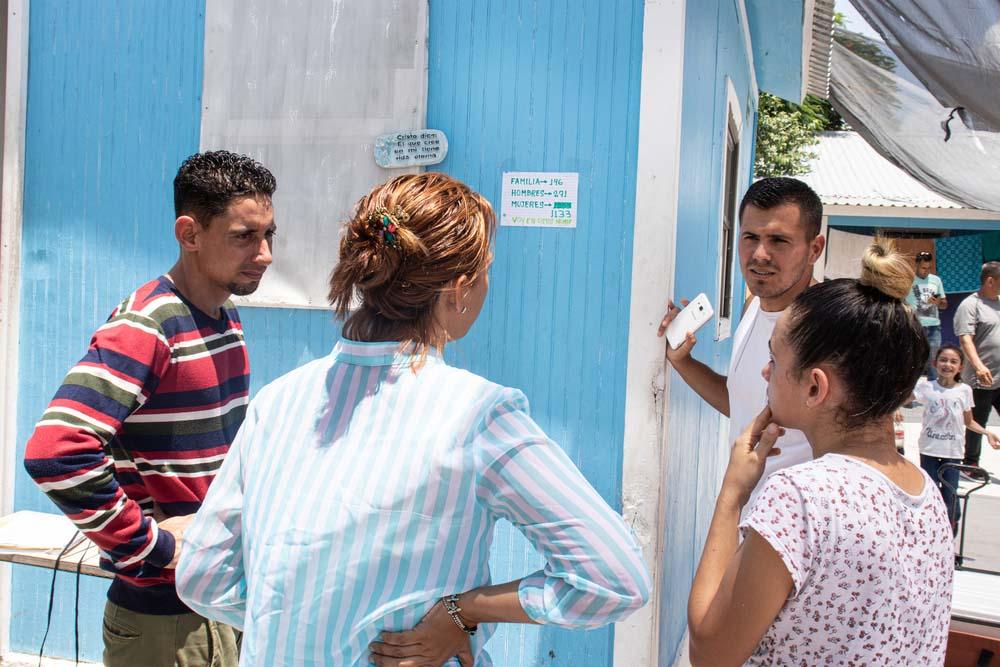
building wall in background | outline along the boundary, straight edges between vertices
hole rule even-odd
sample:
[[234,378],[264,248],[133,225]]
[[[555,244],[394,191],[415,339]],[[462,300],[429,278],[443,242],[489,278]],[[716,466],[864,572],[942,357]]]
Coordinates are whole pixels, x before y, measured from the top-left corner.
[[[204,13],[203,0],[145,3],[104,0],[82,3],[65,0],[37,0],[31,3],[22,254],[20,344],[15,479],[15,510],[55,511],[55,507],[37,488],[20,466],[26,440],[68,369],[85,353],[91,333],[121,300],[140,284],[168,270],[177,257],[177,246],[173,236],[172,179],[182,159],[199,149]],[[242,309],[253,370],[253,388],[330,349],[335,332],[328,313],[321,311],[261,309]],[[37,654],[44,629],[51,574],[38,568],[12,567],[11,650]],[[108,581],[81,577],[80,630],[82,657],[97,660],[102,652],[101,615]],[[46,654],[72,657],[74,649],[72,574],[60,574]]]
[[[731,80],[744,115],[741,159],[745,164],[739,196],[748,184],[753,152],[756,105],[738,0],[706,0],[687,4],[681,144],[681,166],[678,209],[674,298],[692,298],[701,291],[716,302],[719,250],[722,175],[727,99],[727,77]],[[726,421],[691,390],[676,373],[671,373],[667,417],[667,443],[665,523],[659,653],[661,664],[672,665],[685,632],[687,598],[728,454]],[[727,373],[732,338],[715,342],[713,322],[699,332],[695,356],[722,374]],[[743,305],[744,284],[737,268],[734,275],[734,319]]]
[[[499,205],[501,173],[506,170],[574,171],[580,174],[578,227],[573,230],[503,228],[498,232],[492,294],[474,332],[450,351],[452,362],[526,391],[537,419],[568,452],[607,500],[619,506],[642,26],[642,1],[520,4],[444,0],[431,5],[428,125],[448,133],[452,153],[441,169],[463,179]],[[151,4],[101,0],[83,5],[65,0],[36,0],[32,5],[25,179],[21,335],[15,509],[55,511],[19,466],[26,440],[68,368],[83,355],[92,332],[128,292],[171,267],[177,252],[172,230],[171,180],[183,158],[199,149],[205,8],[203,0]],[[241,308],[250,353],[253,389],[304,362],[328,352],[337,332],[330,315],[323,310]],[[490,643],[497,665],[610,665],[613,634],[610,628],[574,634],[547,628],[511,627]],[[14,569],[11,649],[27,653],[37,652],[45,625],[49,572],[18,566]],[[82,658],[100,659],[101,617],[107,581],[83,577],[80,621]],[[47,655],[72,656],[74,595],[71,575],[60,575]],[[499,531],[494,558],[495,580],[517,577],[539,567],[540,561],[517,534]]]

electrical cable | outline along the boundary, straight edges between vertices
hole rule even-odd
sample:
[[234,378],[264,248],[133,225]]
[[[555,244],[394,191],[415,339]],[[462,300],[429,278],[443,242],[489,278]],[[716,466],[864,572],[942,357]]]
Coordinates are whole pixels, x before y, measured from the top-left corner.
[[[51,627],[56,580],[59,570],[59,566],[62,559],[73,545],[79,534],[78,530],[73,535],[57,557],[54,565],[50,588],[50,592],[47,615],[47,621],[38,656],[39,658],[39,667],[41,667],[43,658],[45,644]],[[79,606],[77,597],[77,608]],[[79,585],[77,591],[79,590]]]

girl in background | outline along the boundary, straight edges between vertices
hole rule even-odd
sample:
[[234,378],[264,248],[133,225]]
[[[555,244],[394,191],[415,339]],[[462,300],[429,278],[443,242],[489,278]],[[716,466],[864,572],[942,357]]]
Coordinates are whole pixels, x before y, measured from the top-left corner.
[[964,359],[961,349],[951,343],[940,346],[934,362],[938,377],[934,380],[920,380],[914,391],[914,399],[924,405],[921,429],[918,441],[921,467],[925,470],[940,491],[948,511],[953,533],[957,533],[957,527],[961,512],[956,496],[959,480],[959,469],[950,467],[942,470],[941,466],[950,463],[961,464],[964,455],[965,435],[967,430],[987,436],[990,446],[1000,450],[1000,438],[974,421],[972,416],[973,394],[971,387],[960,382],[959,376]]

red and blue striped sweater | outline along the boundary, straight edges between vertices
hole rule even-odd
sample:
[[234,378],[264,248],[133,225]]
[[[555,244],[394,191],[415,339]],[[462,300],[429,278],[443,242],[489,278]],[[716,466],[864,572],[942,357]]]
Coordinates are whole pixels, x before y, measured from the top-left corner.
[[193,514],[199,507],[242,422],[249,394],[249,363],[238,313],[230,301],[223,306],[218,319],[210,317],[185,299],[166,275],[141,286],[115,309],[108,320],[94,334],[85,357],[71,369],[38,424],[26,447],[25,466],[32,478],[56,504],[102,551],[102,567],[118,574],[109,591],[109,600],[140,613],[171,614],[188,611],[176,596],[173,569],[164,569],[174,556],[175,540],[168,532],[159,530],[153,517],[154,507],[167,516]]

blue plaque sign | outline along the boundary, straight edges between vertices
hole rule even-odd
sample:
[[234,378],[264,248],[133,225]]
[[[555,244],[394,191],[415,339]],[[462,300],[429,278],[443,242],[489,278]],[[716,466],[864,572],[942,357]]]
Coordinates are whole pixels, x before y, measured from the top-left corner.
[[448,144],[445,134],[441,130],[427,129],[394,132],[378,136],[375,141],[374,154],[376,163],[382,168],[399,168],[439,164],[447,156]]

